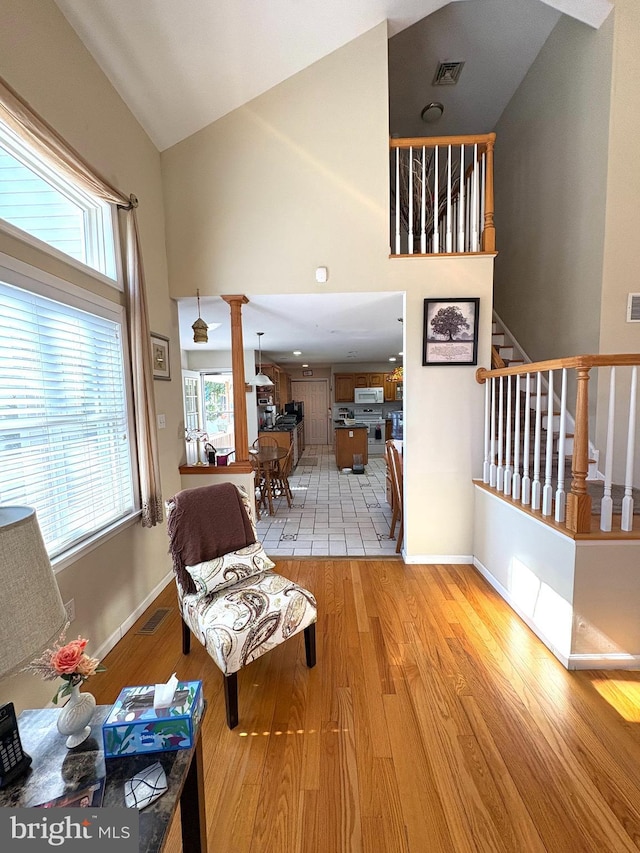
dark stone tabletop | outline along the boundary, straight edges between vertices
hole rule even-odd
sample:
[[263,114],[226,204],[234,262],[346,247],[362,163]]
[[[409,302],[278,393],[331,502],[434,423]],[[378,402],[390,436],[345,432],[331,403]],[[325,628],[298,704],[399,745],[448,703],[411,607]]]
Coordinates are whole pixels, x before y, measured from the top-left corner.
[[111,710],[111,705],[96,706],[91,722],[91,734],[82,744],[70,750],[65,746],[65,737],[59,734],[55,720],[61,710],[53,708],[23,711],[18,720],[19,732],[24,751],[32,757],[32,765],[28,772],[0,791],[0,807],[24,807],[36,806],[83,789],[106,774],[103,807],[124,807],[124,782],[157,760],[163,765],[169,789],[153,803],[140,812],[140,841],[139,850],[143,853],[160,850],[181,794],[193,754],[193,748],[106,759],[103,752],[102,725]]

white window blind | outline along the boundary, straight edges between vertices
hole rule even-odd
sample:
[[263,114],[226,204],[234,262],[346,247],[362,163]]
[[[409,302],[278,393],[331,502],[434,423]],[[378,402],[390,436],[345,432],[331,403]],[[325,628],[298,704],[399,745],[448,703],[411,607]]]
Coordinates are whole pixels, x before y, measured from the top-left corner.
[[133,490],[121,323],[99,308],[85,311],[0,281],[0,492],[0,504],[34,506],[50,556],[55,556],[135,511]]

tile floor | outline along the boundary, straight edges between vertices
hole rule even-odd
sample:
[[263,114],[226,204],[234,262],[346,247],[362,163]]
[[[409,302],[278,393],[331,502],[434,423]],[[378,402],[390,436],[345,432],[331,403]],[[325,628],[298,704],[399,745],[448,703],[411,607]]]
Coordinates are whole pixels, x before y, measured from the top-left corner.
[[[308,446],[289,479],[294,501],[290,509],[284,496],[274,500],[274,516],[263,510],[257,526],[258,534],[269,556],[395,556],[396,540],[388,539],[391,511],[385,495],[385,462],[383,456],[371,456],[363,474],[341,473],[336,466],[331,446]],[[304,464],[308,460],[315,460],[310,464]]]

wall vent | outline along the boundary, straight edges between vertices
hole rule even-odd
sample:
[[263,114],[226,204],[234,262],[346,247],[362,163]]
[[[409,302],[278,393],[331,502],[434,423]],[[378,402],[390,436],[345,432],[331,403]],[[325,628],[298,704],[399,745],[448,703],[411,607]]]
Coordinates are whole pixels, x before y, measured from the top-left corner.
[[627,300],[627,313],[626,322],[640,322],[640,293],[629,293]]
[[436,86],[447,85],[455,85],[458,81],[460,74],[465,63],[464,61],[441,61],[438,66],[433,80],[432,85]]

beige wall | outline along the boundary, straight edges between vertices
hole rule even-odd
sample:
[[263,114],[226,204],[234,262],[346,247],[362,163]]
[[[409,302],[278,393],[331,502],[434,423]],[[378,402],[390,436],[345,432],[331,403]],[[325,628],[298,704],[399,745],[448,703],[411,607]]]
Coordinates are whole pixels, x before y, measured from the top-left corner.
[[[599,350],[608,127],[613,14],[598,31],[563,15],[498,122],[495,165],[496,229],[499,254],[496,262],[495,309],[533,360],[592,352]],[[624,175],[634,156],[625,155],[619,171]]]
[[[93,165],[123,191],[135,193],[140,198],[139,220],[149,299],[150,324],[154,331],[171,337],[172,376],[179,376],[180,360],[177,333],[177,315],[168,296],[162,193],[159,154],[51,0],[3,0],[0,9],[0,74]],[[64,601],[75,598],[76,618],[69,633],[89,637],[91,652],[103,645],[170,570],[165,526],[143,531],[138,523],[104,543],[57,574]],[[163,495],[167,498],[181,487],[177,467],[181,447],[182,411],[179,381],[155,383],[157,412],[166,414],[167,428],[159,433]],[[41,705],[51,698],[53,687],[32,676],[22,676],[0,683],[0,701],[13,700],[18,708]],[[39,252],[25,249],[19,241],[1,237],[0,250],[39,264],[43,257]],[[56,264],[47,260],[42,265],[56,273]]]
[[331,271],[323,291],[339,292],[380,290],[406,292],[404,408],[406,441],[407,553],[417,559],[426,555],[471,555],[472,475],[481,469],[482,389],[475,383],[474,368],[422,367],[423,298],[427,296],[482,297],[480,363],[488,364],[493,258],[389,260],[389,235],[387,32],[384,23],[287,81],[162,154],[168,229],[168,249],[171,296],[192,296],[197,283],[203,295],[240,292],[247,294],[318,292],[313,270],[321,264]]
[[162,154],[167,220],[171,296],[193,296],[197,285],[203,295],[226,293],[282,293],[318,291],[313,272],[318,265],[329,266],[331,276],[323,291],[381,290],[381,271],[388,252],[388,192],[387,24],[381,25]]

